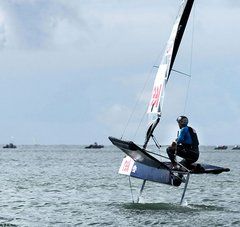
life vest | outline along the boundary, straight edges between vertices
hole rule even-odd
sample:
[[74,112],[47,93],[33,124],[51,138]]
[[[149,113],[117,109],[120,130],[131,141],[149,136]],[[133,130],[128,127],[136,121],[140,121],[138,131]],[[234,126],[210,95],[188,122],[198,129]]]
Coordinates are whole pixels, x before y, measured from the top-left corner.
[[196,131],[192,128],[188,126],[189,132],[192,139],[192,147],[194,148],[198,148],[199,142],[198,137]]

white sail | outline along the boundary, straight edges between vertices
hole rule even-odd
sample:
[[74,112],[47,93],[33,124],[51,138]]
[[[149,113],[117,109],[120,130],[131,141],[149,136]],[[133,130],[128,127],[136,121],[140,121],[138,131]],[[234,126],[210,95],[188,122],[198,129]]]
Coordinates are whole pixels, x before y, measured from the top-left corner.
[[149,104],[147,113],[149,114],[150,118],[149,127],[147,133],[145,142],[144,147],[146,147],[147,143],[159,121],[161,116],[164,99],[165,90],[172,68],[183,34],[189,17],[194,0],[183,0],[181,4],[179,12],[174,24],[171,34],[166,46],[162,60],[155,78],[151,99]]
[[148,108],[148,113],[153,113],[161,115],[164,98],[165,88],[169,77],[170,71],[171,59],[172,59],[175,40],[178,30],[180,22],[180,20],[184,11],[185,6],[187,2],[188,1],[183,1],[178,15],[177,17],[170,36],[169,40],[168,40],[164,54],[156,76],[153,88],[152,93],[151,99]]

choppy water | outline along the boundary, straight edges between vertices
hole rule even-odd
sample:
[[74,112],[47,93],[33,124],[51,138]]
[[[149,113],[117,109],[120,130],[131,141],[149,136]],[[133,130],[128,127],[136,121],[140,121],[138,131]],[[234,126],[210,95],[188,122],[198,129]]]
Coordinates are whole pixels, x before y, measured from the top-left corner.
[[[129,187],[128,177],[117,174],[123,156],[122,152],[112,146],[99,150],[86,150],[81,146],[21,146],[16,149],[0,149],[0,225],[4,224],[20,226],[85,226],[89,225],[98,226],[226,226],[240,226],[240,200],[239,171],[240,151],[227,150],[223,151],[215,151],[209,147],[203,147],[199,161],[231,168],[230,172],[217,175],[195,175],[191,176],[186,196],[187,205],[180,207],[179,202],[183,187],[177,188],[155,183],[147,182],[140,204],[133,204]],[[133,178],[132,183],[134,195],[138,193],[141,181]]]

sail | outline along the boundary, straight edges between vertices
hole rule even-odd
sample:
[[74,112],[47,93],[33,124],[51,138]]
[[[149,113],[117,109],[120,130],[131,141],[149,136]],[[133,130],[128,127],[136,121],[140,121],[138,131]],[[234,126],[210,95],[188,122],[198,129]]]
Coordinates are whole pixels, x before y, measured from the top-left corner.
[[166,85],[168,81],[175,59],[182,39],[187,22],[191,11],[194,0],[183,0],[181,4],[179,12],[174,24],[170,37],[167,43],[166,48],[156,75],[153,88],[152,93],[151,99],[148,108],[148,113],[150,117],[150,125],[148,129],[145,142],[144,147],[145,148],[151,136],[159,121],[162,111],[163,104]]

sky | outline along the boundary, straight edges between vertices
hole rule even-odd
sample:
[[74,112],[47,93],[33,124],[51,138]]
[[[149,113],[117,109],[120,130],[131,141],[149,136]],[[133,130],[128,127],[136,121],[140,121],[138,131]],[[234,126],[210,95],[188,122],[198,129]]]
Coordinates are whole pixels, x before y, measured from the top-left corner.
[[[94,142],[109,145],[108,135],[135,141],[139,144],[143,144],[147,125],[146,109],[149,101],[156,70],[153,66],[159,64],[163,50],[171,31],[181,0],[59,0],[0,0],[0,144],[12,142],[16,144],[89,144]],[[192,74],[191,78],[173,73],[167,86],[162,118],[155,134],[160,144],[169,144],[176,136],[177,127],[176,118],[183,113],[189,117],[190,125],[197,130],[201,145],[240,144],[240,107],[239,76],[240,66],[239,62],[240,44],[240,1],[230,0],[196,0],[173,69]]]

